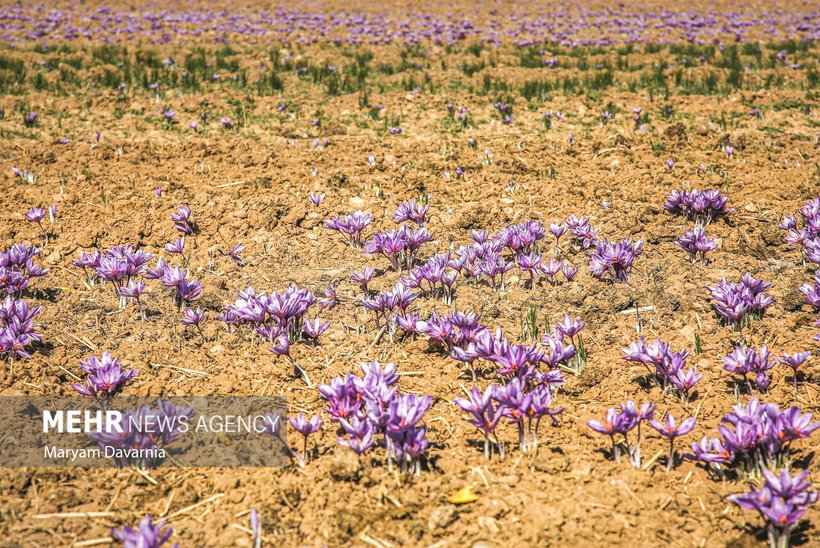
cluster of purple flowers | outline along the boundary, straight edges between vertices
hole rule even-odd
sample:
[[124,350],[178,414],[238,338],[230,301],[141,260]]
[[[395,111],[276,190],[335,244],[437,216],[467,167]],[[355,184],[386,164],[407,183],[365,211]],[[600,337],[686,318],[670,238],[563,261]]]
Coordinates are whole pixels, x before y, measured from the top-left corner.
[[596,242],[594,252],[589,255],[590,263],[589,269],[592,275],[598,278],[606,278],[611,281],[627,282],[634,260],[643,253],[643,240],[634,242],[630,239],[614,242],[604,239]]
[[364,297],[361,302],[364,308],[375,313],[376,317],[376,328],[384,327],[391,338],[399,326],[408,331],[414,326],[417,316],[407,311],[408,307],[418,298],[419,294],[405,287],[403,283],[399,283],[391,290],[385,290],[371,297]]
[[674,190],[668,195],[664,207],[667,211],[680,214],[701,226],[709,224],[713,219],[730,210],[726,207],[728,199],[721,194],[720,190],[708,189],[704,190],[679,191]]
[[227,324],[229,329],[235,326],[246,325],[271,343],[282,338],[295,341],[300,338],[303,327],[303,318],[308,311],[316,303],[316,297],[308,290],[301,289],[297,286],[293,285],[288,287],[281,293],[275,292],[268,294],[261,292],[257,293],[252,286],[238,293],[238,298],[233,304],[224,306],[223,311],[219,318]]
[[582,249],[588,249],[591,247],[597,247],[599,241],[597,235],[600,229],[597,229],[592,226],[588,217],[584,216],[578,219],[575,215],[571,215],[565,222],[566,227],[576,240]]
[[391,229],[383,233],[374,234],[372,239],[366,242],[364,246],[364,253],[373,255],[380,254],[386,257],[396,271],[401,272],[403,267],[411,269],[415,261],[417,253],[422,245],[432,240],[433,236],[423,227],[414,230],[404,223],[398,228]]
[[103,453],[108,452],[106,448],[128,450],[115,453],[122,456],[116,456],[118,466],[135,466],[141,468],[157,466],[162,463],[162,452],[157,451],[182,438],[187,423],[194,415],[193,408],[177,405],[161,399],[157,399],[157,408],[153,409],[147,404],[143,404],[135,411],[129,409],[122,414],[122,419],[115,422],[105,422],[101,430],[88,433],[89,438],[96,442]]
[[500,241],[494,239],[490,240],[488,231],[479,232],[473,231],[472,236],[474,243],[467,246],[462,246],[454,251],[456,256],[452,261],[452,268],[457,269],[466,279],[471,279],[475,282],[479,280],[482,275],[486,276],[491,280],[491,284],[494,289],[498,287],[504,289],[504,274],[508,272],[513,268],[513,264],[505,260],[501,253],[504,246]]
[[772,303],[772,298],[764,293],[772,286],[761,279],[754,279],[748,271],[741,278],[740,282],[727,282],[725,277],[713,286],[707,286],[714,301],[713,306],[718,314],[735,330],[740,332],[742,338],[742,329],[748,322],[747,317],[761,318],[766,308]]
[[731,495],[727,498],[744,509],[757,511],[767,522],[767,529],[770,545],[774,548],[788,548],[791,534],[806,511],[808,506],[817,502],[818,498],[818,490],[810,490],[812,484],[807,479],[808,471],[799,472],[796,476],[792,477],[788,470],[781,470],[779,476],[765,468],[761,470],[763,481],[759,489],[752,488],[749,492],[740,494]]
[[81,256],[73,261],[74,265],[83,268],[91,284],[96,278],[111,283],[118,297],[122,288],[128,286],[133,279],[147,271],[149,262],[153,259],[153,254],[140,250],[135,250],[131,244],[115,246],[102,252],[95,248],[91,253],[83,252]]
[[[632,465],[637,468],[641,466],[641,455],[640,451],[642,440],[641,423],[645,421],[651,421],[654,416],[656,406],[647,402],[642,405],[640,410],[632,400],[620,404],[619,408],[610,408],[607,412],[604,421],[591,420],[586,423],[592,430],[609,436],[612,442],[612,452],[615,459],[619,463],[622,448],[626,453],[628,458]],[[630,443],[628,435],[633,429],[638,429],[634,445]],[[619,435],[622,440],[615,440]]]
[[33,342],[42,340],[42,336],[34,330],[33,319],[41,310],[41,306],[30,307],[25,300],[16,298],[8,294],[0,304],[0,356],[12,358],[19,358],[31,359],[31,355],[27,349]]
[[721,464],[738,467],[747,474],[755,474],[763,468],[782,467],[788,465],[791,442],[807,438],[820,427],[820,423],[811,421],[812,413],[803,414],[796,405],[782,411],[773,403],[762,404],[757,398],[752,398],[746,407],[739,405],[733,406],[733,412],[724,416],[718,428],[719,439],[703,437],[701,441],[692,445],[692,453],[684,455],[688,458],[709,464],[711,470],[723,476]]
[[202,289],[201,281],[187,278],[188,272],[184,269],[166,263],[160,258],[155,268],[145,270],[144,279],[157,279],[164,285],[174,299],[177,305],[181,310],[188,303],[200,296]]
[[429,204],[417,202],[418,201],[414,198],[404,202],[397,207],[393,215],[393,220],[398,223],[401,223],[407,221],[411,221],[415,223],[420,227],[424,225],[426,220],[426,216],[429,210]]
[[5,357],[30,359],[31,355],[27,349],[31,344],[42,340],[42,336],[34,330],[33,319],[41,310],[40,306],[30,307],[22,297],[32,278],[45,276],[50,271],[33,262],[34,257],[42,252],[42,248],[17,243],[0,253],[0,295],[6,294],[0,306],[0,356]]
[[447,304],[451,304],[454,296],[454,285],[459,273],[458,260],[452,260],[450,252],[432,255],[423,265],[418,265],[402,277],[402,284],[410,289],[419,291],[421,296],[433,298],[440,298]]
[[498,368],[497,373],[506,379],[518,376],[529,382],[545,382],[559,384],[563,382],[560,371],[541,372],[538,368],[542,364],[553,370],[575,358],[577,352],[574,345],[565,343],[564,339],[573,337],[580,329],[571,328],[569,332],[558,326],[552,335],[545,333],[540,344],[520,345],[511,344],[500,329],[494,333],[479,323],[480,317],[473,313],[455,311],[443,316],[434,311],[428,320],[415,322],[414,328],[416,332],[427,336],[431,339],[444,345],[451,358],[469,365],[474,381],[476,377],[474,362],[480,358],[495,364]]
[[29,286],[31,278],[45,276],[50,271],[34,263],[33,259],[42,252],[42,248],[35,247],[34,245],[28,246],[22,243],[16,243],[6,250],[0,252],[0,291],[12,296],[21,297],[24,290]]
[[421,469],[420,458],[429,445],[426,424],[419,424],[432,404],[432,397],[397,393],[398,377],[395,364],[390,363],[383,367],[376,361],[360,364],[364,377],[349,373],[345,376],[332,379],[330,383],[319,387],[320,396],[328,403],[327,411],[333,422],[338,422],[346,434],[337,438],[339,443],[361,455],[376,444],[378,435],[382,434],[389,468],[396,462],[403,473],[411,471],[418,475]]
[[330,324],[324,324],[317,320],[313,322],[304,322],[304,316],[316,302],[316,297],[308,290],[303,290],[294,285],[288,287],[281,293],[275,292],[269,295],[265,293],[258,293],[251,287],[238,292],[238,298],[233,304],[224,306],[223,312],[217,317],[226,323],[229,331],[236,326],[246,325],[273,345],[268,349],[276,355],[284,355],[288,357],[296,369],[304,378],[308,386],[312,386],[306,372],[290,355],[290,344],[301,339],[303,334],[315,342],[318,337],[327,330]]
[[90,354],[85,360],[80,360],[80,365],[82,369],[88,376],[85,386],[81,384],[73,384],[72,388],[81,394],[99,398],[105,398],[109,397],[119,390],[123,385],[134,377],[137,373],[137,369],[124,370],[119,363],[119,359],[113,356],[107,351],[103,353],[101,360]]
[[699,256],[703,265],[708,262],[706,255],[707,253],[716,249],[717,245],[714,239],[708,237],[704,228],[696,225],[692,230],[686,230],[674,244],[689,253],[692,264],[696,262]]
[[530,220],[514,225],[506,227],[500,230],[494,239],[509,249],[516,254],[523,254],[535,251],[537,243],[546,236],[546,230],[542,223],[534,220]]
[[665,390],[669,383],[677,389],[685,401],[689,401],[693,387],[704,375],[698,374],[694,366],[685,369],[686,361],[690,354],[686,349],[676,353],[671,351],[668,344],[658,339],[648,345],[642,336],[638,342],[631,343],[629,349],[623,349],[623,359],[627,361],[645,364],[650,374],[655,376]]
[[341,219],[336,213],[332,219],[325,221],[325,228],[342,233],[347,237],[351,247],[357,248],[361,247],[361,236],[363,231],[372,222],[372,215],[361,211],[355,211]]
[[519,447],[522,452],[535,451],[537,447],[538,429],[542,418],[548,416],[553,418],[563,412],[563,408],[553,408],[554,392],[554,385],[543,383],[531,383],[521,377],[513,377],[504,385],[490,384],[483,393],[475,386],[469,391],[466,398],[456,398],[453,403],[471,416],[467,421],[484,435],[484,447],[485,457],[489,459],[492,453],[490,444],[491,436],[499,454],[503,459],[504,453],[503,446],[498,440],[496,429],[501,419],[506,418],[509,424],[516,424],[519,435]]
[[[167,525],[165,519],[156,524],[154,524],[150,515],[146,515],[141,521],[137,530],[125,525],[121,530],[112,529],[112,534],[114,538],[121,542],[124,548],[159,548],[169,539],[173,531],[173,527],[168,527],[163,533],[162,529]],[[179,548],[176,543],[173,548]]]
[[788,232],[785,239],[789,246],[802,247],[802,251],[805,257],[813,263],[820,264],[820,197],[807,202],[798,212],[803,219],[803,227],[798,229],[798,222],[795,215],[785,216],[778,227]]
[[750,374],[757,388],[763,392],[767,392],[772,379],[767,372],[774,367],[775,361],[769,353],[767,346],[764,345],[759,352],[753,348],[738,346],[734,348],[733,352],[722,358],[724,369],[729,372],[742,377],[743,383],[747,388],[750,394],[752,391],[751,384],[748,377]]

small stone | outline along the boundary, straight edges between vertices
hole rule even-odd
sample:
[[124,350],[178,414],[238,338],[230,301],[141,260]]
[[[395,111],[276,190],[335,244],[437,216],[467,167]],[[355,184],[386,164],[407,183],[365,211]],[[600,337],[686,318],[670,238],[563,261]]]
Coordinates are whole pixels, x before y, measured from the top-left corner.
[[338,452],[331,463],[329,471],[332,478],[338,481],[355,481],[359,477],[361,470],[361,464],[357,455],[352,451],[345,449]]
[[430,531],[434,531],[438,529],[444,529],[455,521],[457,517],[456,510],[450,506],[438,506],[432,510],[428,520],[428,528]]
[[478,523],[481,528],[486,530],[492,534],[498,534],[501,530],[500,526],[497,521],[493,517],[480,516],[478,519]]
[[356,208],[360,208],[364,207],[365,201],[360,197],[355,196],[350,198],[349,197],[349,201],[350,205]]

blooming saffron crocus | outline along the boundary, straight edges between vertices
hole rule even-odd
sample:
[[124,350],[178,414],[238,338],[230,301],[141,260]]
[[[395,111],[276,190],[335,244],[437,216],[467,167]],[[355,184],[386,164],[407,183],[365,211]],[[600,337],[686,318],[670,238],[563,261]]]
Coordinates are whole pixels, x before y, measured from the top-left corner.
[[334,307],[338,302],[338,298],[336,294],[336,290],[334,284],[331,282],[324,290],[325,298],[320,301],[321,308],[326,309],[330,309]]
[[189,128],[193,130],[195,133],[198,129],[199,125],[199,121],[197,120],[193,120],[189,122]]
[[720,190],[707,189],[703,190],[681,191],[673,190],[667,197],[664,208],[672,213],[678,213],[695,222],[700,226],[708,224],[717,216],[731,210],[727,206],[728,199],[721,194]]
[[313,320],[307,320],[303,323],[302,328],[305,335],[312,340],[314,345],[318,342],[318,338],[327,331],[331,324],[329,321],[324,323],[319,319],[317,318]]
[[208,342],[202,330],[200,325],[203,320],[206,312],[198,307],[196,309],[186,308],[183,312],[180,322],[182,325],[189,326],[195,326],[202,338],[204,342]]
[[761,319],[766,309],[772,302],[772,298],[764,293],[772,286],[761,279],[755,279],[748,272],[742,276],[740,283],[734,282],[729,282],[724,278],[713,286],[707,286],[714,301],[713,306],[716,311],[734,330],[739,332],[741,341],[744,340],[742,331],[744,324],[748,324],[750,318]]
[[193,234],[193,229],[190,223],[191,210],[190,207],[183,205],[179,205],[176,210],[176,213],[171,213],[171,218],[174,223],[174,227],[179,231],[185,234]]
[[612,242],[608,240],[601,240],[597,242],[595,252],[589,256],[590,262],[589,271],[597,278],[605,278],[612,282],[622,282],[626,283],[630,274],[634,260],[642,254],[643,248],[643,239],[633,243],[632,238],[618,242]]
[[230,130],[234,128],[235,124],[230,118],[226,117],[220,119],[220,123],[225,130]]
[[311,190],[309,194],[309,199],[312,204],[317,208],[324,200],[327,194],[323,193],[315,193]]
[[707,260],[706,253],[718,248],[714,239],[708,238],[705,229],[696,225],[693,230],[686,230],[682,236],[674,244],[690,254],[690,257],[693,264],[696,262],[699,255],[702,264],[707,264]]
[[740,494],[731,495],[727,498],[744,509],[757,511],[767,522],[767,530],[771,548],[788,548],[792,531],[796,528],[801,517],[806,513],[808,506],[817,502],[818,498],[818,490],[810,490],[812,485],[807,479],[808,471],[803,471],[792,477],[787,469],[781,469],[779,476],[765,468],[761,470],[763,482],[759,489],[752,488],[749,492]]
[[48,234],[42,225],[42,220],[45,218],[46,212],[43,208],[36,207],[32,207],[25,215],[25,217],[28,221],[33,223],[37,223],[47,242],[48,238]]
[[535,276],[540,275],[543,270],[542,259],[541,255],[531,251],[529,254],[522,254],[518,256],[518,266],[524,271],[529,273],[530,277],[530,288],[535,288]]
[[112,396],[124,384],[136,375],[137,370],[133,369],[126,371],[122,369],[117,358],[111,356],[110,352],[105,352],[100,360],[90,354],[85,361],[80,361],[81,368],[88,374],[87,385],[73,384],[72,388],[81,394],[99,398]]
[[361,211],[355,211],[341,219],[335,213],[332,219],[325,221],[325,228],[342,233],[347,237],[351,247],[357,248],[361,248],[361,236],[363,231],[370,223],[372,219],[372,215]]
[[674,160],[670,158],[668,160],[667,158],[666,164],[668,169],[671,170],[674,168],[675,164]]
[[350,276],[351,281],[359,284],[365,297],[370,297],[370,292],[368,289],[368,284],[372,281],[375,271],[372,267],[366,267],[360,271],[355,271]]
[[339,418],[339,422],[347,435],[347,439],[341,436],[337,436],[337,440],[339,444],[350,449],[360,456],[363,454],[375,444],[375,435],[378,433],[376,424],[367,417],[361,418],[356,415],[352,415],[347,419]]
[[140,523],[137,530],[125,525],[122,529],[112,529],[111,534],[119,541],[123,544],[123,548],[159,548],[169,539],[173,531],[173,527],[168,527],[163,533],[162,531],[167,521],[163,520],[156,524],[153,523],[150,515],[146,515]]
[[601,126],[605,125],[608,121],[612,119],[612,114],[608,111],[602,111],[600,117],[601,115]]
[[780,356],[775,356],[775,359],[780,363],[792,369],[793,373],[793,384],[795,399],[797,396],[797,380],[798,368],[804,363],[811,358],[811,351],[806,351],[793,354],[784,353]]
[[[613,446],[613,454],[617,462],[620,462],[620,454],[622,447],[626,452],[633,467],[640,468],[641,458],[640,450],[642,441],[641,428],[641,423],[652,419],[654,415],[655,405],[648,403],[644,403],[639,410],[634,402],[630,400],[620,404],[620,411],[614,407],[608,410],[604,422],[591,420],[586,423],[592,430],[610,436]],[[637,427],[637,439],[634,444],[629,444],[628,433]],[[616,442],[616,435],[622,436],[623,441],[620,443]]]
[[141,302],[140,299],[141,294],[146,290],[146,283],[132,279],[124,286],[119,289],[118,293],[120,297],[134,299],[137,304],[141,316],[141,320],[145,322],[146,316],[145,311]]
[[182,237],[175,240],[164,245],[165,250],[170,253],[184,255],[185,239],[185,234]]
[[39,113],[33,112],[28,112],[24,117],[24,124],[28,127],[33,127],[36,123],[37,120],[39,116]]
[[694,428],[696,424],[696,418],[692,417],[685,419],[678,425],[671,413],[667,413],[664,423],[653,420],[649,421],[650,426],[662,435],[670,440],[670,450],[667,462],[667,471],[671,470],[674,464],[674,440],[678,437],[683,436],[691,432]]
[[304,467],[308,459],[308,451],[307,449],[308,437],[321,429],[323,422],[318,414],[314,415],[308,421],[303,412],[295,417],[290,417],[289,420],[291,427],[302,435],[304,439],[303,449],[301,455],[296,459],[300,466]]

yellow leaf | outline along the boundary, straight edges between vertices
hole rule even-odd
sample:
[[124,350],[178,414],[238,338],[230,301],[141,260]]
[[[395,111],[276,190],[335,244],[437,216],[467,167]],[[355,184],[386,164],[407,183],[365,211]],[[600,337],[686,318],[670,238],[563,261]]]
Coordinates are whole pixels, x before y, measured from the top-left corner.
[[472,502],[477,501],[479,497],[472,491],[473,486],[469,485],[464,487],[454,494],[448,499],[449,502],[455,504],[463,504]]

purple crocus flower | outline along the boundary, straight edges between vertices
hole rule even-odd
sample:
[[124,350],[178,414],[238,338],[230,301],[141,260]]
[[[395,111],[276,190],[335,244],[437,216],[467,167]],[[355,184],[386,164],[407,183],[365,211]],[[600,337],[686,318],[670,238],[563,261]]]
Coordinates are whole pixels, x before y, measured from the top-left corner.
[[667,471],[670,471],[674,462],[674,440],[678,437],[683,436],[691,432],[697,423],[695,417],[691,417],[684,420],[678,425],[671,413],[667,413],[664,423],[653,420],[649,421],[650,426],[659,432],[663,436],[670,440],[670,450],[667,463]]
[[327,331],[331,324],[329,321],[324,323],[319,319],[317,318],[313,320],[307,320],[304,322],[302,327],[304,334],[315,342],[323,334]]
[[327,194],[323,193],[314,193],[312,190],[309,194],[309,199],[312,204],[317,208],[324,200]]
[[808,471],[799,472],[796,476],[792,477],[787,469],[781,469],[779,476],[764,467],[761,471],[763,482],[759,489],[752,488],[749,492],[741,494],[731,495],[727,498],[742,508],[757,511],[767,522],[767,528],[770,544],[774,547],[787,547],[792,532],[797,526],[800,519],[805,513],[808,506],[818,501],[818,490],[810,490],[812,485],[807,479]]
[[189,222],[190,221],[191,211],[190,207],[183,205],[179,205],[176,209],[176,213],[171,213],[171,218],[174,222],[174,226],[177,230],[186,234],[193,234],[193,229]]
[[88,374],[87,386],[73,383],[72,387],[80,394],[97,397],[107,397],[112,395],[125,383],[136,375],[137,370],[133,369],[126,371],[122,369],[117,358],[111,356],[110,352],[105,352],[100,360],[91,354],[85,361],[80,361],[82,369]]
[[793,384],[795,399],[797,396],[797,377],[798,369],[800,366],[811,358],[811,351],[806,351],[793,354],[784,353],[780,356],[775,356],[775,359],[780,363],[792,369],[793,373]]
[[33,207],[25,214],[26,219],[30,221],[39,224],[45,216],[46,212],[43,208]]
[[159,548],[169,539],[173,531],[173,527],[168,527],[163,533],[162,530],[167,522],[163,520],[156,524],[153,523],[150,515],[146,515],[140,523],[137,530],[130,527],[126,526],[119,530],[115,529],[111,531],[112,535],[123,544],[123,548]]
[[307,463],[308,454],[307,447],[308,437],[322,429],[323,422],[318,414],[312,416],[308,421],[303,412],[295,417],[290,417],[289,422],[292,428],[304,436],[304,443],[301,457],[296,459],[302,467]]
[[182,237],[175,240],[164,245],[165,250],[170,253],[184,255],[185,239],[185,234]]

